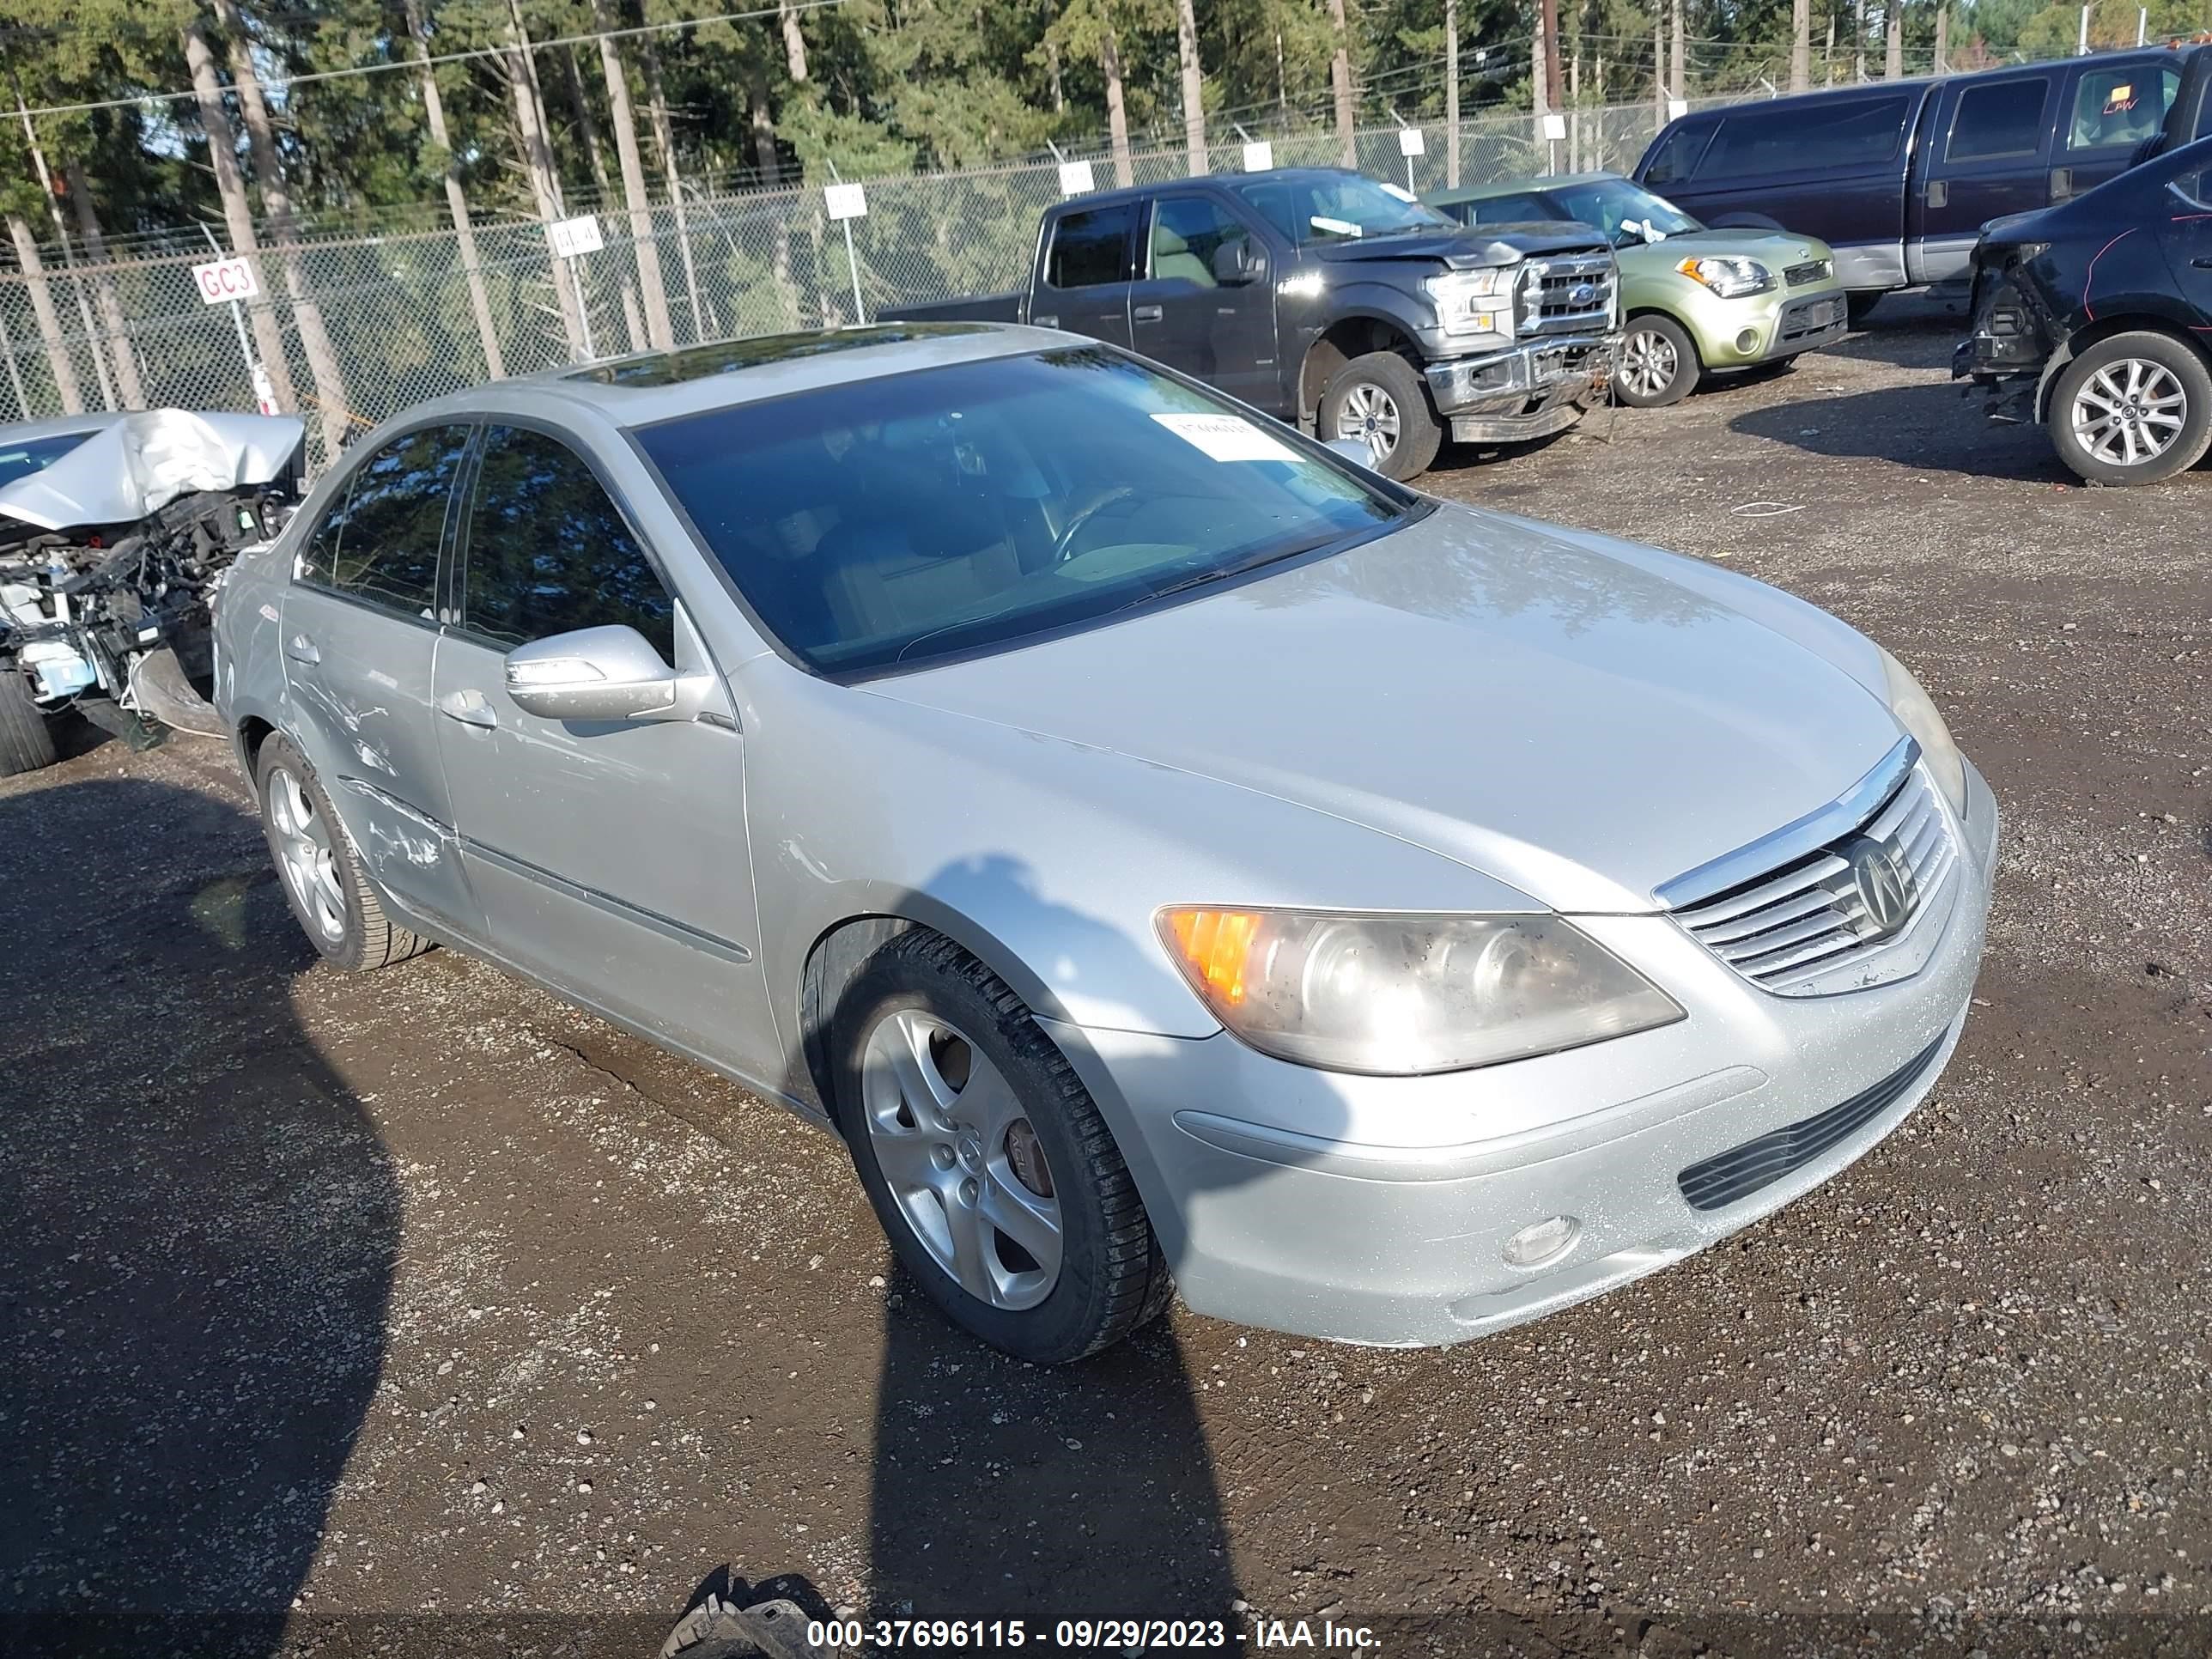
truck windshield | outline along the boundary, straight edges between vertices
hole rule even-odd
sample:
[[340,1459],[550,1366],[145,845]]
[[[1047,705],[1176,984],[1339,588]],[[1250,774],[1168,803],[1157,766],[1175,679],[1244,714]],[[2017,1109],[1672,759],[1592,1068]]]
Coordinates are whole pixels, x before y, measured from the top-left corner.
[[1232,191],[1298,246],[1405,234],[1415,231],[1457,228],[1454,223],[1432,210],[1373,179],[1354,174],[1319,174],[1309,177],[1266,178],[1230,185]]
[[1102,347],[1081,347],[913,371],[673,418],[634,433],[647,460],[752,611],[788,653],[817,672],[843,678],[1012,645],[1296,556],[1344,546],[1401,520],[1419,500],[1324,453],[1282,427]]
[[1626,179],[1609,179],[1558,186],[1548,192],[1574,221],[1600,228],[1616,246],[1628,246],[1700,230],[1704,226],[1662,197]]

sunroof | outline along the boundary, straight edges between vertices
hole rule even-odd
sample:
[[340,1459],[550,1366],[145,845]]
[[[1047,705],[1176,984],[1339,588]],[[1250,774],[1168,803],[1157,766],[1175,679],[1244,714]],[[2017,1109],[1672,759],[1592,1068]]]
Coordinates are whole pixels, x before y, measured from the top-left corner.
[[672,386],[715,375],[845,350],[991,331],[991,325],[963,322],[925,323],[918,322],[744,337],[613,362],[574,371],[567,378],[593,380],[605,385],[647,387]]

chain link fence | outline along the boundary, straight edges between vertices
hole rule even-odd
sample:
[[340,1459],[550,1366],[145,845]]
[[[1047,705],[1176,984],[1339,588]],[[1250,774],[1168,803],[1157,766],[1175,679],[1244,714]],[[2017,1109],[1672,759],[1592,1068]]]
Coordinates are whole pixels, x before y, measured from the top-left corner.
[[[498,376],[529,374],[647,348],[648,303],[630,214],[617,206],[600,213],[605,246],[574,260],[556,261],[537,221],[477,222],[471,262],[453,226],[268,245],[256,257],[260,297],[242,307],[204,303],[191,268],[219,254],[185,245],[94,266],[67,247],[49,249],[41,270],[0,274],[0,422],[131,406],[252,410],[258,340],[279,342],[292,406],[307,417],[313,463],[327,462],[332,446],[417,402]],[[676,343],[851,323],[856,283],[866,315],[907,302],[1012,289],[1026,276],[1040,213],[1063,196],[1056,162],[869,180],[866,216],[851,222],[852,259],[820,188],[693,196],[658,203],[645,216]],[[1565,138],[1547,138],[1530,115],[1486,118],[1461,124],[1461,179],[1632,167],[1661,120],[1648,102],[1568,112]],[[1422,128],[1426,154],[1407,161],[1395,125],[1357,133],[1360,169],[1423,191],[1445,185],[1447,133],[1440,122]],[[1336,165],[1341,154],[1333,131],[1273,136],[1276,166]],[[1163,183],[1188,174],[1188,155],[1179,148],[1129,157],[1133,182]],[[1207,158],[1214,172],[1240,170],[1243,143],[1216,144]],[[1098,188],[1119,182],[1111,157],[1091,157]]]

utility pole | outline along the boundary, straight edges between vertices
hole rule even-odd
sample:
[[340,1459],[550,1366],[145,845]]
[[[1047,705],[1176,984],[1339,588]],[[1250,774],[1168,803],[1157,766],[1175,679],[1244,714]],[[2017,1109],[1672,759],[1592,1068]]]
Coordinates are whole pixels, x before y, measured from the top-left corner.
[[1446,39],[1446,60],[1447,187],[1456,188],[1461,182],[1461,124],[1458,24],[1458,0],[1444,0],[1444,25]]
[[1682,0],[1671,0],[1671,27],[1673,47],[1670,64],[1671,76],[1669,93],[1672,98],[1678,100],[1686,99],[1686,37]]
[[1793,93],[1806,91],[1810,84],[1810,0],[1793,0],[1790,88]]
[[1866,0],[1855,0],[1855,31],[1854,78],[1856,82],[1863,83],[1866,81]]
[[1562,64],[1557,0],[1541,0],[1540,22],[1544,47],[1542,62],[1545,82],[1545,107],[1550,111],[1560,108]]
[[1948,72],[1948,5],[1939,2],[1935,22],[1934,70],[1937,75]]

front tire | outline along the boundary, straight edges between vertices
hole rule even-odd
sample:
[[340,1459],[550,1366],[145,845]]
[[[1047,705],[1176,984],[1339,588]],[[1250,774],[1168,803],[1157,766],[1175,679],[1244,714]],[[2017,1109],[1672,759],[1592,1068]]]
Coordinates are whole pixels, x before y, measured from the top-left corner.
[[1323,441],[1346,438],[1367,444],[1373,469],[1396,481],[1408,481],[1428,470],[1443,441],[1443,426],[1431,410],[1425,380],[1413,367],[1394,352],[1381,350],[1351,360],[1330,379],[1320,401],[1317,426]]
[[2212,443],[2212,374],[2193,347],[2160,332],[2132,330],[2098,342],[2062,369],[2052,387],[2045,424],[2062,462],[2087,483],[2120,486],[2154,483],[2195,466]]
[[1631,318],[1624,332],[1614,382],[1615,395],[1622,404],[1638,409],[1669,406],[1686,398],[1702,378],[1702,366],[1695,346],[1686,331],[1671,318],[1657,313],[1645,313]]
[[48,719],[33,699],[27,678],[12,664],[0,664],[0,777],[40,770],[56,763],[57,751]]
[[830,1023],[838,1119],[858,1174],[902,1266],[957,1325],[1015,1357],[1040,1365],[1071,1363],[1108,1347],[1160,1312],[1172,1285],[1127,1167],[1084,1085],[1013,991],[947,938],[919,928],[901,935],[868,960],[841,999]]
[[1887,290],[1861,290],[1846,293],[1846,306],[1848,326],[1850,331],[1860,331],[1867,326],[1875,311],[1886,296]]
[[367,970],[422,953],[430,942],[391,922],[369,883],[324,788],[299,753],[285,738],[270,736],[257,757],[257,785],[264,831],[288,902],[309,940],[326,960],[348,970]]

